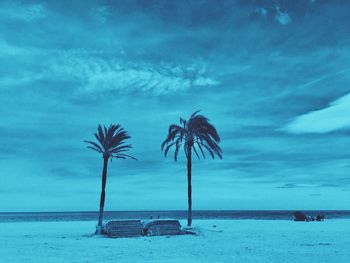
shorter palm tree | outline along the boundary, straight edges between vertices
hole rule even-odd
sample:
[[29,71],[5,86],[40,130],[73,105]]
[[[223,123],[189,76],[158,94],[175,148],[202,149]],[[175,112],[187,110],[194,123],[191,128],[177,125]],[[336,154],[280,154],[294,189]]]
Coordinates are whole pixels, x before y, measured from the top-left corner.
[[162,143],[161,148],[163,150],[166,158],[168,152],[171,147],[175,147],[174,158],[176,162],[181,145],[183,147],[187,160],[187,170],[188,192],[188,226],[191,226],[192,222],[192,182],[191,184],[192,176],[192,150],[200,160],[200,152],[205,159],[205,155],[203,149],[208,151],[212,158],[216,155],[222,160],[222,151],[218,144],[220,142],[220,138],[215,127],[209,123],[209,119],[202,115],[198,115],[199,111],[195,111],[190,117],[189,121],[180,118],[180,125],[173,124],[169,126],[168,135],[164,142]]
[[98,142],[88,141],[83,141],[89,144],[87,147],[102,154],[103,159],[102,182],[102,186],[100,200],[100,206],[99,213],[98,224],[96,228],[96,233],[101,235],[102,231],[102,225],[104,208],[105,200],[105,190],[107,175],[108,161],[114,158],[119,159],[123,159],[130,158],[136,160],[135,158],[124,153],[132,148],[132,144],[125,144],[127,139],[131,138],[125,130],[119,125],[115,125],[111,124],[108,128],[105,126],[98,125],[98,132],[94,134],[94,135]]

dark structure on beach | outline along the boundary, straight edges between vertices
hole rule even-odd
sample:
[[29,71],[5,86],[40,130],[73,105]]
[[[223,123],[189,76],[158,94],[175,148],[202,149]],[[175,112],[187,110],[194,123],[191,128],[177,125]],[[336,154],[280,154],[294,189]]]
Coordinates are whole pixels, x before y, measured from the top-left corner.
[[105,231],[108,236],[111,237],[117,238],[118,237],[138,237],[143,235],[143,226],[141,222],[141,220],[112,220],[107,223],[105,227]]
[[299,211],[295,211],[297,212],[294,212],[293,217],[294,215],[294,221],[302,221],[306,222],[313,221],[323,221],[324,219],[324,215],[322,215],[318,214],[316,217],[308,216],[303,213]]
[[143,222],[140,220],[112,220],[107,223],[104,228],[104,233],[110,237],[117,238],[130,237],[151,236],[176,235],[191,234],[195,234],[195,232],[184,230],[183,231],[179,220],[168,219],[166,220],[154,220]]
[[169,235],[176,235],[183,234],[183,231],[181,230],[181,226],[178,220],[154,220],[156,221],[151,221],[145,224],[144,227],[144,235],[150,236]]

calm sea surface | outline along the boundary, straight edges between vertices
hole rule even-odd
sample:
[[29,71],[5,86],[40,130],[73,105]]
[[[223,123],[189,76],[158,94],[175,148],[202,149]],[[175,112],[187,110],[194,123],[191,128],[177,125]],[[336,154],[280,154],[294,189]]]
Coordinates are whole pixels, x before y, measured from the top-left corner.
[[[257,210],[253,211],[252,210],[246,211],[236,210],[214,211],[212,210],[208,211],[203,210],[199,211],[193,211],[193,219],[245,219],[268,220],[291,220],[293,216],[294,211],[280,210],[266,211],[268,210],[261,211]],[[98,216],[98,212],[22,212],[17,213],[0,213],[0,222],[34,221],[84,221],[97,220]],[[110,211],[104,213],[104,220],[115,219],[150,219],[165,218],[186,219],[187,211]],[[314,210],[312,211],[303,211],[306,215],[315,216],[318,214],[324,215],[326,219],[350,219],[350,210],[326,210],[318,211]]]

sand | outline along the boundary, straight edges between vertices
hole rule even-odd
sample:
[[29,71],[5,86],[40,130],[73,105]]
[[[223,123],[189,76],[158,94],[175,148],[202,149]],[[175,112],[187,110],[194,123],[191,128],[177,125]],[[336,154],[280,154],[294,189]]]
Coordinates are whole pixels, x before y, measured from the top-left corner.
[[259,262],[294,262],[318,262],[350,262],[350,220],[339,219],[322,222],[299,222],[275,220],[195,220],[194,225],[200,233],[196,236],[146,237],[134,238],[112,239],[99,236],[88,236],[93,232],[96,222],[85,221],[61,222],[30,222],[0,223],[0,262],[119,262],[178,262],[182,263],[193,262]]

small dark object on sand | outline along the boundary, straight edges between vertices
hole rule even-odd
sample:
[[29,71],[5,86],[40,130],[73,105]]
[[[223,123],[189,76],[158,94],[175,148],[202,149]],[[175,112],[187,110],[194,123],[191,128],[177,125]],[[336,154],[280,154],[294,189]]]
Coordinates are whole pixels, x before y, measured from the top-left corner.
[[216,228],[216,225],[213,225],[214,228]]
[[294,221],[307,221],[308,223],[309,219],[309,218],[303,213],[299,211],[295,211],[293,215],[294,215]]
[[324,215],[317,215],[315,219],[317,220],[315,221],[324,221]]
[[324,215],[322,215],[318,214],[316,217],[310,216],[308,216],[303,213],[299,211],[297,211],[293,214],[294,216],[294,221],[307,221],[305,222],[314,221],[323,221],[324,219]]

